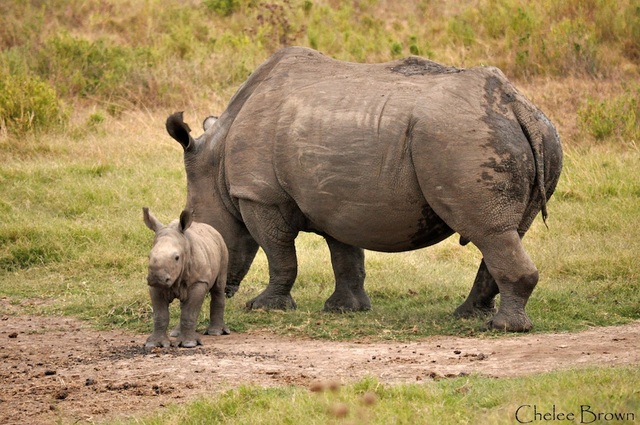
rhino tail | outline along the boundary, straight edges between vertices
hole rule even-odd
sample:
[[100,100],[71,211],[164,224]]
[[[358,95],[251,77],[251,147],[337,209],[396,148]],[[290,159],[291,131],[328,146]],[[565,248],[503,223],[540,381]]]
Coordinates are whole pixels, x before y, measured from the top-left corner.
[[545,187],[544,143],[544,132],[546,128],[544,121],[539,118],[539,112],[530,105],[521,99],[516,99],[512,105],[512,109],[520,125],[522,130],[529,142],[531,147],[534,159],[536,174],[536,179],[535,183],[541,200],[541,213],[544,224],[548,227],[546,220],[548,216],[546,203],[547,199]]

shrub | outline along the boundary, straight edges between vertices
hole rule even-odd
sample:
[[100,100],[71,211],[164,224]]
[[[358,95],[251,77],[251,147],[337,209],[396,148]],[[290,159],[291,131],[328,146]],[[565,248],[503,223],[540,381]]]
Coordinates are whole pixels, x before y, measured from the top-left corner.
[[50,84],[36,76],[0,74],[0,127],[4,133],[21,134],[35,130],[49,130],[67,122],[68,116],[63,103],[58,97],[56,91]]
[[578,120],[581,128],[597,140],[602,140],[612,137],[617,137],[626,141],[636,141],[640,140],[640,86],[636,86],[632,88],[627,87],[623,94],[611,99],[599,101],[590,97],[587,101],[585,106],[578,111]]
[[207,8],[218,14],[222,16],[229,16],[237,10],[238,6],[238,0],[206,0],[204,3]]
[[38,69],[42,76],[55,82],[57,87],[66,95],[77,96],[97,96],[108,99],[121,91],[125,91],[130,82],[135,70],[148,67],[150,56],[147,51],[115,45],[103,39],[91,41],[66,34],[48,39],[40,53]]

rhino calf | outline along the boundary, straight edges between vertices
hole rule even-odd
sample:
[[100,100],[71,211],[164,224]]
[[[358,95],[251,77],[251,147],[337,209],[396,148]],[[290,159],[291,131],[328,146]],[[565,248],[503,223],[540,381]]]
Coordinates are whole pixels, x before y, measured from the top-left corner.
[[212,227],[206,224],[193,222],[191,212],[186,210],[181,213],[179,220],[175,220],[166,226],[156,219],[145,206],[143,210],[144,221],[147,227],[155,232],[155,237],[149,257],[148,274],[147,278],[152,304],[154,320],[154,330],[145,343],[145,347],[167,347],[171,345],[167,332],[169,321],[169,305],[176,298],[180,300],[181,306],[180,324],[171,332],[171,336],[176,338],[174,345],[190,348],[203,344],[195,330],[200,310],[207,292],[211,293],[210,314],[210,322],[205,334],[212,335],[221,335],[231,333],[224,323],[225,289],[227,277],[228,251],[222,236]]

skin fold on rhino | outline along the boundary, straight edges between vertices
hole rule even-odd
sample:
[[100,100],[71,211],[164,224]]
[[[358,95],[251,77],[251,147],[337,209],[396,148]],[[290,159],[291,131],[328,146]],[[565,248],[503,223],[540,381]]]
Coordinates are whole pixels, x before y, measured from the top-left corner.
[[[454,314],[465,317],[495,313],[487,324],[496,329],[527,332],[533,325],[524,308],[538,280],[538,271],[520,241],[540,211],[546,220],[546,203],[556,187],[562,167],[562,151],[558,134],[546,116],[519,92],[496,67],[462,69],[449,67],[418,57],[378,64],[358,64],[334,60],[308,48],[282,48],[260,66],[238,90],[217,121],[209,120],[202,135],[194,140],[180,112],[169,116],[166,125],[169,134],[183,146],[187,181],[187,206],[196,220],[210,224],[222,233],[230,253],[227,296],[234,294],[261,246],[269,262],[269,284],[263,292],[246,304],[249,309],[284,309],[297,307],[290,293],[298,272],[294,240],[300,231],[321,234],[329,246],[336,288],[324,305],[327,311],[354,311],[370,309],[371,303],[364,289],[364,249],[386,252],[408,251],[433,245],[458,232],[462,245],[472,241],[484,255],[470,293]],[[497,313],[494,298],[499,292],[502,298]]]

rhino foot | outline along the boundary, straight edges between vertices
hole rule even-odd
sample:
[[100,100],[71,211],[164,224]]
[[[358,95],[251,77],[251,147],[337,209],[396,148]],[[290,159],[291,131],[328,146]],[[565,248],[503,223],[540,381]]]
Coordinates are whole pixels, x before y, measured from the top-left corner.
[[453,313],[455,317],[467,319],[476,318],[480,318],[488,316],[496,313],[495,302],[492,300],[490,304],[486,305],[478,305],[465,302],[457,308]]
[[171,343],[168,337],[164,334],[160,335],[152,334],[146,341],[144,347],[147,348],[161,347],[164,348],[170,347]]
[[256,310],[260,309],[267,310],[293,310],[297,308],[297,306],[293,298],[290,294],[284,296],[266,295],[263,293],[246,303],[246,310]]
[[227,284],[225,287],[225,294],[227,298],[230,298],[234,296],[235,294],[239,289],[239,285],[235,285],[227,283]]
[[231,333],[228,327],[224,326],[222,327],[209,327],[205,332],[206,335],[218,336],[225,335],[230,335]]
[[492,329],[500,331],[515,332],[529,332],[533,327],[533,323],[525,313],[513,314],[509,315],[504,313],[505,312],[498,311],[498,313],[491,318],[486,324],[487,329]]
[[174,340],[173,345],[176,347],[193,348],[199,345],[203,345],[201,340],[199,336],[194,332],[193,334],[190,333],[185,335],[181,334],[179,337]]
[[371,309],[371,303],[367,294],[363,290],[360,294],[346,293],[338,294],[336,291],[325,303],[323,311],[339,313],[361,311],[367,311]]

